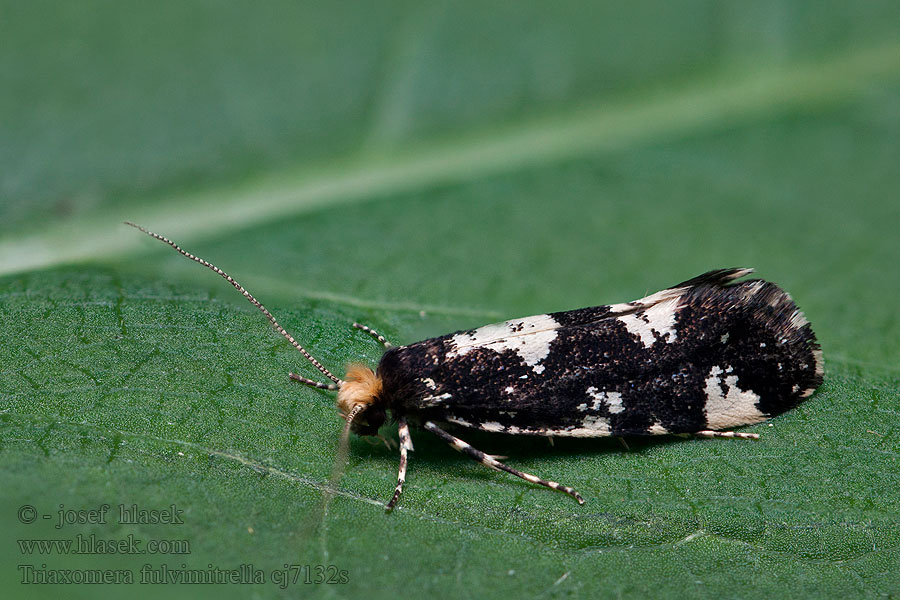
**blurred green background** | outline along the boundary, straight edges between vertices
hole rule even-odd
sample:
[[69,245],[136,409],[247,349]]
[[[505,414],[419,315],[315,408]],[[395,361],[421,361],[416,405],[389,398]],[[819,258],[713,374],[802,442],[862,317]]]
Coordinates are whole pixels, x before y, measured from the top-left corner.
[[[900,13],[895,2],[761,2],[504,3],[118,2],[0,2],[0,489],[0,592],[5,597],[342,597],[393,598],[405,591],[451,598],[538,597],[891,596],[900,584],[899,416],[900,412],[900,248]],[[812,322],[826,354],[826,382],[807,404],[755,430],[761,441],[659,439],[556,441],[471,435],[469,441],[521,468],[577,487],[587,504],[485,469],[419,431],[400,509],[383,514],[398,467],[395,452],[354,439],[340,494],[321,508],[340,426],[330,395],[290,384],[287,371],[313,372],[262,317],[220,279],[128,227],[123,219],[135,220],[223,267],[256,295],[330,368],[379,358],[379,347],[348,326],[362,320],[402,343],[506,318],[633,299],[715,267],[749,266],[788,289]],[[43,570],[124,569],[140,580],[140,569],[257,569],[266,583],[209,585],[24,585],[21,564]],[[29,554],[19,540],[74,540],[94,534],[95,539],[187,540],[188,554]],[[55,528],[58,509],[94,509],[103,504],[182,510],[183,524],[76,524]],[[305,584],[318,565],[348,572],[346,584]],[[271,576],[287,564],[300,569],[300,580],[282,589]],[[24,524],[19,509],[34,506],[38,521]]]

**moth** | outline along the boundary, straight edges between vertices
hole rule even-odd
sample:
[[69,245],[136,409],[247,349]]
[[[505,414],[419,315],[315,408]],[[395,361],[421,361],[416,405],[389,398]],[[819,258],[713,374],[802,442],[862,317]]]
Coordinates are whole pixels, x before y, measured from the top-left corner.
[[590,438],[609,436],[688,434],[706,437],[758,438],[756,434],[723,430],[758,423],[789,410],[814,393],[823,380],[823,356],[810,325],[787,293],[771,282],[758,279],[736,281],[752,272],[748,267],[713,270],[640,299],[628,302],[532,316],[453,333],[403,346],[394,346],[369,326],[352,324],[378,340],[386,349],[376,369],[360,364],[350,364],[343,379],[336,377],[300,345],[250,293],[217,266],[187,252],[168,239],[133,223],[125,222],[221,275],[266,316],[272,326],[332,382],[326,384],[290,372],[290,379],[315,388],[337,392],[337,406],[344,420],[342,447],[351,433],[374,437],[389,417],[398,425],[400,462],[398,479],[387,509],[393,509],[401,495],[412,445],[409,425],[419,426],[441,438],[457,450],[490,468],[505,471],[535,484],[562,491],[583,504],[584,498],[573,488],[514,469],[447,432],[444,427],[519,435]]

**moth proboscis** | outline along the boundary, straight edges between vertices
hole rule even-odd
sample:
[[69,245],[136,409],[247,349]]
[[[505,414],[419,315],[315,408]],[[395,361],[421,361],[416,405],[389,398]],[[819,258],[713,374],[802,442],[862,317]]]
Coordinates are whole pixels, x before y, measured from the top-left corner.
[[759,435],[724,430],[758,423],[789,410],[811,395],[823,381],[823,356],[810,325],[788,294],[771,282],[758,279],[735,281],[753,272],[746,268],[718,268],[635,301],[532,316],[453,333],[403,346],[394,346],[372,328],[353,323],[384,346],[385,351],[376,369],[351,363],[343,379],[336,377],[301,346],[249,292],[218,267],[183,250],[172,241],[131,222],[125,222],[222,276],[266,316],[269,321],[330,383],[324,383],[290,372],[290,379],[315,388],[337,392],[337,406],[345,422],[339,455],[346,452],[347,435],[375,436],[390,414],[398,429],[400,462],[396,487],[385,509],[391,510],[399,500],[406,477],[411,423],[431,432],[457,450],[492,469],[505,471],[536,484],[564,492],[583,504],[583,498],[573,488],[514,469],[444,430],[443,426],[519,435],[588,438],[610,436],[678,434],[754,439]]

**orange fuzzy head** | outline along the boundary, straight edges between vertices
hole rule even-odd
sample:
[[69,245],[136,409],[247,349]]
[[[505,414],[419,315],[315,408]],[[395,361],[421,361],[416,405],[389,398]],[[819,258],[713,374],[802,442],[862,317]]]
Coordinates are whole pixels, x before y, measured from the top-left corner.
[[352,430],[359,435],[375,435],[385,419],[385,413],[380,397],[382,390],[382,381],[371,368],[360,364],[349,365],[343,382],[339,389],[337,397],[337,405],[342,416],[346,418],[356,406],[363,406],[362,411],[353,419]]

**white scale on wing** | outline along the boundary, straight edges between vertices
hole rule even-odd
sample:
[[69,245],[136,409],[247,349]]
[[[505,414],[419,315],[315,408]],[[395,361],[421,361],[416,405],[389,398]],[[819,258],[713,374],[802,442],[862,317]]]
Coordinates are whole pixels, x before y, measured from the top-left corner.
[[594,385],[587,388],[586,393],[592,400],[591,404],[583,403],[577,406],[578,411],[598,411],[605,405],[611,414],[622,413],[625,409],[622,402],[622,393],[613,391],[599,391]]
[[549,315],[543,314],[484,326],[473,331],[454,335],[451,340],[452,350],[446,354],[447,358],[462,356],[477,348],[489,349],[499,353],[509,350],[514,351],[526,365],[531,367],[535,373],[540,374],[546,369],[540,362],[549,355],[551,343],[556,339],[560,324]]
[[667,344],[675,341],[677,336],[675,329],[675,319],[680,299],[674,298],[655,304],[643,311],[618,317],[619,321],[623,323],[630,333],[638,336],[645,347],[651,347],[657,340],[657,336],[663,338]]
[[[705,380],[705,391],[707,398],[705,409],[707,417],[707,426],[711,429],[724,429],[746,424],[751,424],[765,420],[767,416],[758,410],[757,405],[760,399],[758,395],[752,391],[744,391],[739,388],[737,375],[732,374],[733,369],[730,365],[724,370],[718,366],[713,366]],[[728,392],[723,394],[722,388],[723,382]]]
[[584,418],[580,427],[568,428],[555,432],[553,435],[564,437],[593,437],[610,435],[611,431],[609,418],[595,415],[586,415]]

